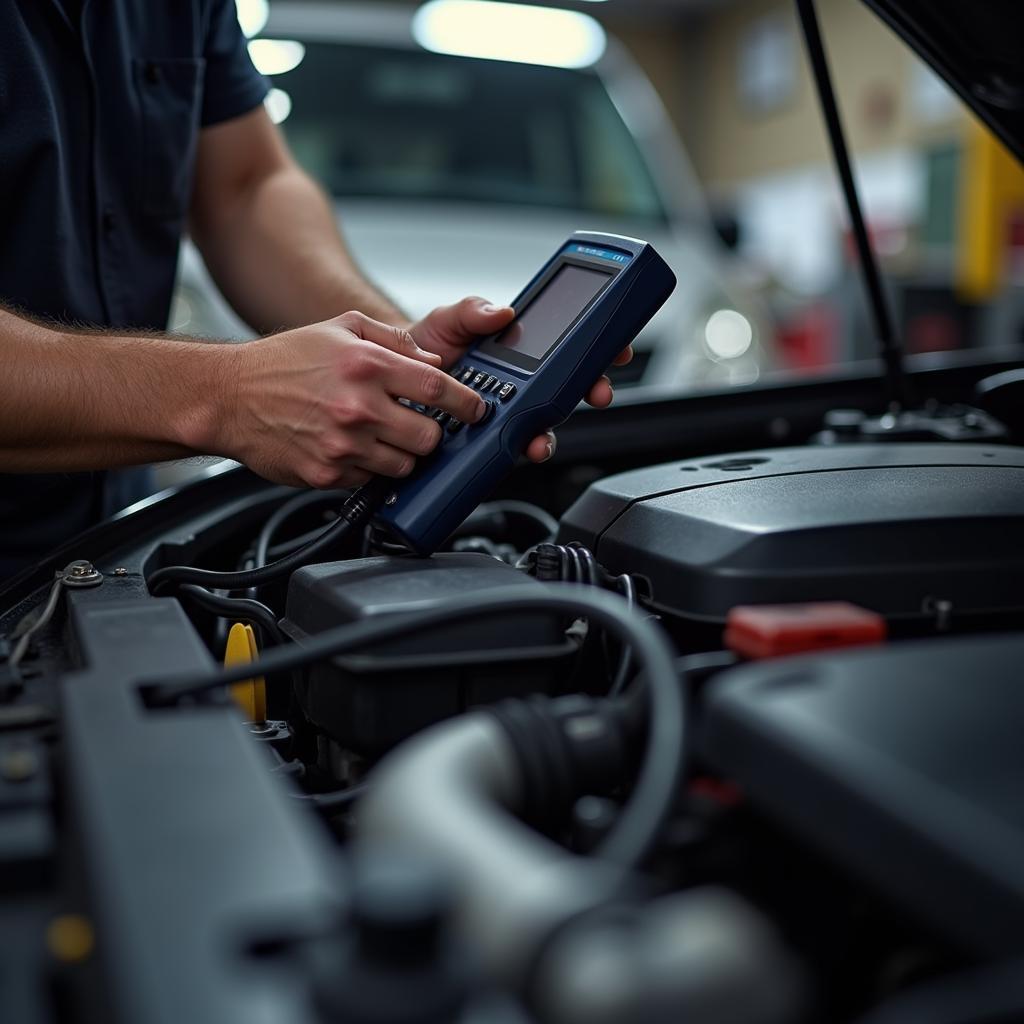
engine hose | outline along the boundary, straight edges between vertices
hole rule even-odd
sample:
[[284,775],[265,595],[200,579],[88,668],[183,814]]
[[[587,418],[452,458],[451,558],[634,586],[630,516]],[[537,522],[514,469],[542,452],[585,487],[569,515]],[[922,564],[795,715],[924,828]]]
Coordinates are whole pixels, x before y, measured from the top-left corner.
[[[486,974],[499,984],[525,995],[535,1017],[546,1024],[670,1024],[684,1019],[699,1024],[778,1024],[795,1019],[802,996],[799,973],[766,919],[735,895],[719,889],[700,889],[643,902],[647,887],[607,861],[573,855],[518,820],[530,787],[516,743],[499,715],[478,710],[436,726],[404,743],[378,765],[356,814],[356,845],[370,852],[393,847],[410,850],[445,865],[455,887],[455,926]],[[595,722],[578,720],[566,733],[592,737]]]

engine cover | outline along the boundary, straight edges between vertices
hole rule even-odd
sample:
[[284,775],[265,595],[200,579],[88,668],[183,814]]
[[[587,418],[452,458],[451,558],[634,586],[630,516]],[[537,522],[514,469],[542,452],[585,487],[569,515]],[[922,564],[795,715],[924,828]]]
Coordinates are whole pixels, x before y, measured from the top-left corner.
[[1017,610],[1024,606],[1024,449],[998,445],[886,444],[774,449],[659,465],[614,476],[593,484],[563,517],[558,539],[583,541],[610,571],[635,573],[647,578],[655,608],[665,613],[718,626],[733,606],[844,599],[884,614],[890,621],[931,619],[937,606],[956,616]]

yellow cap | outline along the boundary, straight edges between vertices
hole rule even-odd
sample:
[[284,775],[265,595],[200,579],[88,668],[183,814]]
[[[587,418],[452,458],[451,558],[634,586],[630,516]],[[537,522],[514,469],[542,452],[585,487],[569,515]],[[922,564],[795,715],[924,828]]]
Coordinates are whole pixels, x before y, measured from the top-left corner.
[[46,930],[46,941],[52,955],[58,960],[65,963],[78,963],[89,957],[95,945],[95,938],[92,926],[86,917],[75,914],[64,914],[53,919]]
[[[225,668],[252,663],[259,655],[254,632],[251,626],[243,623],[235,623],[231,628],[227,641],[224,662]],[[239,704],[249,721],[263,721],[266,717],[266,690],[264,678],[262,676],[231,685],[232,698]]]

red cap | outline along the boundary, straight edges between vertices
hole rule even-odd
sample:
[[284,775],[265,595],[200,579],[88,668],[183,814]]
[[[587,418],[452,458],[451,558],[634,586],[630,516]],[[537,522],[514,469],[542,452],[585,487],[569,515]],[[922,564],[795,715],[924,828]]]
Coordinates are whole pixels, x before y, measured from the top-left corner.
[[841,647],[880,643],[886,639],[886,624],[882,615],[846,602],[822,602],[783,605],[737,606],[729,612],[724,638],[726,646],[737,654],[750,659],[767,658]]

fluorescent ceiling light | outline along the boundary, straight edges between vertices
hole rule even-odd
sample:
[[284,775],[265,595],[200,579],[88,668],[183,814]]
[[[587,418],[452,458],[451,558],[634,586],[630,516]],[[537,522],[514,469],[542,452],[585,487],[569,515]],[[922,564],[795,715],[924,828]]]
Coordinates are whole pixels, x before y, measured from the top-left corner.
[[288,117],[292,109],[292,101],[290,95],[282,89],[272,88],[267,95],[264,101],[265,108],[274,124],[280,124]]
[[257,35],[265,26],[269,16],[269,5],[268,0],[236,0],[237,17],[244,33],[248,38]]
[[589,67],[603,55],[606,45],[606,36],[600,24],[589,15],[567,10],[498,2],[494,0],[431,0],[418,9],[413,20],[412,31],[417,42],[426,49],[447,54],[569,68]]
[[249,53],[255,67],[261,74],[268,75],[283,74],[292,70],[302,61],[305,53],[305,46],[296,40],[258,39],[248,42]]

